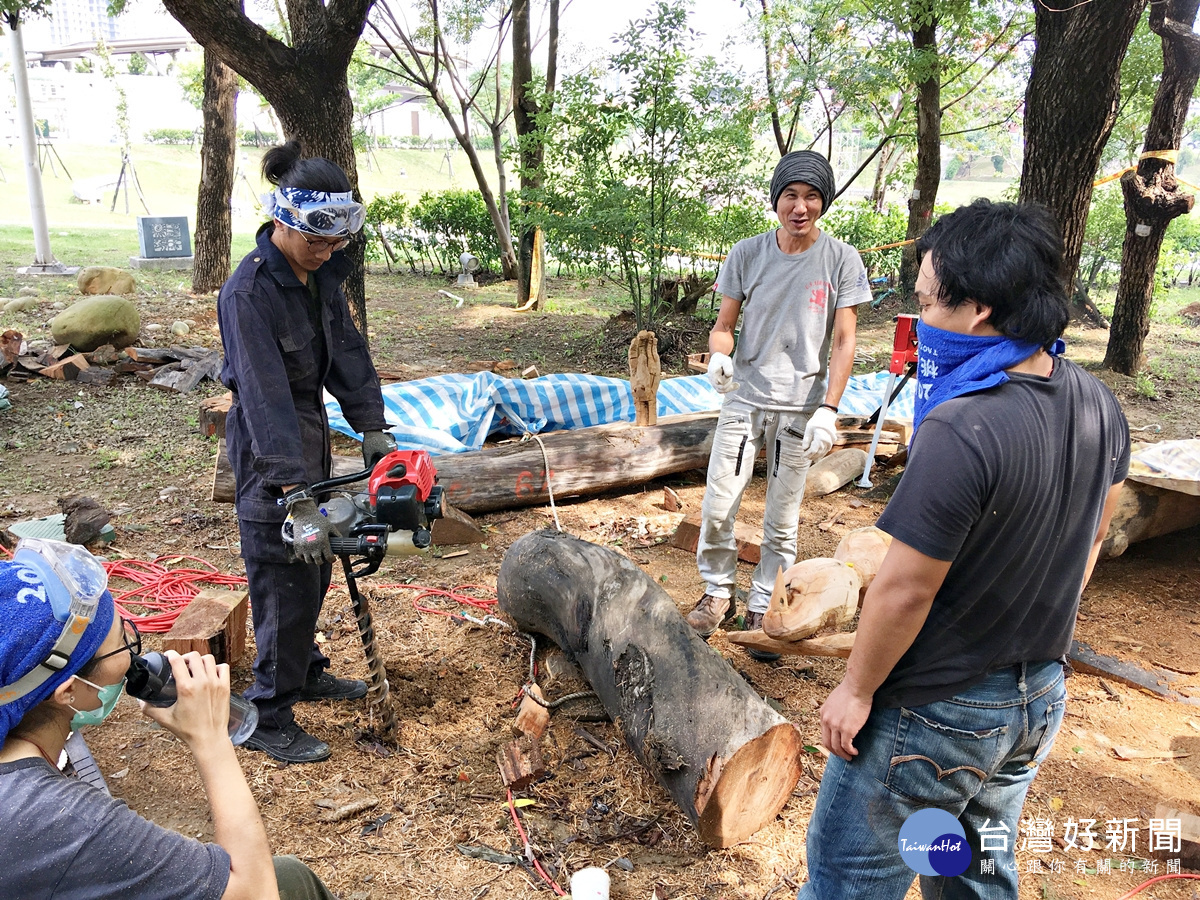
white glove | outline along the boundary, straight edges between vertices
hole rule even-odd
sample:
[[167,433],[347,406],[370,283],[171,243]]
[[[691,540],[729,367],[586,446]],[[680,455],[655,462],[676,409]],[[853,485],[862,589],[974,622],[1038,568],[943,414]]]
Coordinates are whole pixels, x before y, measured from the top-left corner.
[[710,356],[707,372],[707,376],[713,388],[719,393],[724,394],[736,389],[737,385],[733,381],[733,361],[730,356],[719,352],[713,352]]
[[823,406],[815,411],[807,423],[801,448],[806,457],[810,462],[814,462],[827,454],[832,448],[837,436],[837,415],[835,411]]

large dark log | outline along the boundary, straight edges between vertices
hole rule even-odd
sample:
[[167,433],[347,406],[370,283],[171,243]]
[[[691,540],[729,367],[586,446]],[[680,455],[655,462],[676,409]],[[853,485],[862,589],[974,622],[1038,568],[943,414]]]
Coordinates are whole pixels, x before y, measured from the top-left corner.
[[503,560],[497,584],[500,607],[522,629],[547,635],[578,663],[612,719],[618,723],[631,750],[684,811],[709,846],[726,847],[745,839],[774,819],[799,781],[802,741],[795,727],[769,707],[713,648],[709,647],[686,623],[670,596],[630,560],[602,547],[562,533],[541,530],[515,541]]
[[[551,482],[556,500],[598,494],[612,489],[642,485],[656,477],[707,466],[717,412],[662,418],[656,426],[640,428],[624,423],[551,433],[542,437],[550,469]],[[526,441],[465,453],[440,455],[433,460],[448,503],[470,514],[546,504],[549,498],[542,452],[536,441]],[[234,480],[221,442],[215,471],[212,499],[221,503],[234,501]],[[333,457],[333,475],[350,474],[362,469],[360,457]]]

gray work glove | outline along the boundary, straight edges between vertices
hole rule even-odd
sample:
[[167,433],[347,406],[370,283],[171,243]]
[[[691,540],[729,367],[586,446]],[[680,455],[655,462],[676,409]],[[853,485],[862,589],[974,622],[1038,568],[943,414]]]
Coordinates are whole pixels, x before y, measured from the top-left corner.
[[382,431],[368,431],[363,434],[362,450],[365,467],[371,468],[383,457],[396,449],[396,440],[390,433]]
[[330,537],[337,535],[336,529],[319,510],[314,499],[301,499],[289,504],[288,510],[293,524],[293,552],[300,561],[318,565],[333,561],[334,556],[330,543]]

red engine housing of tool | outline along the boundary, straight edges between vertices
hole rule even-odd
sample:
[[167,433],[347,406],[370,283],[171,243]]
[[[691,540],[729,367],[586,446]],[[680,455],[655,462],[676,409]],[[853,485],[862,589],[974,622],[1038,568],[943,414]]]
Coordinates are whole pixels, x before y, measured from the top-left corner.
[[423,502],[428,499],[436,481],[436,472],[429,453],[423,450],[395,450],[385,456],[376,464],[368,481],[368,486],[372,504],[376,502],[381,487],[399,488],[405,485],[415,486],[417,499]]
[[430,522],[444,515],[444,491],[436,482],[436,471],[427,450],[398,450],[388,454],[376,463],[368,480],[369,500],[376,522],[387,524],[393,531],[406,530],[414,533],[414,542],[421,546],[421,539],[428,543]]
[[901,314],[896,317],[897,322],[889,368],[889,372],[895,375],[903,375],[907,363],[917,363],[917,333],[916,324],[919,316],[910,314]]

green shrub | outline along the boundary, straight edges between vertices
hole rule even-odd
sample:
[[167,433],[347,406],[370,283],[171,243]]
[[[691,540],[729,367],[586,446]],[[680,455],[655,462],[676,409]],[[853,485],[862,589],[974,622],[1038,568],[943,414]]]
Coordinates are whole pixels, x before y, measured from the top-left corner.
[[244,146],[266,147],[274,145],[278,143],[276,133],[272,131],[265,132],[258,129],[248,129],[242,131],[240,135],[240,144]]
[[144,136],[146,142],[153,144],[178,145],[194,143],[198,136],[198,130],[170,128],[148,130]]
[[477,191],[449,190],[440,192],[425,192],[412,209],[413,224],[423,235],[431,255],[437,259],[442,270],[448,272],[457,272],[459,268],[458,257],[463,251],[469,251],[478,258],[482,268],[493,269],[499,267],[499,250],[496,243],[496,234],[482,196]]
[[477,191],[449,190],[424,193],[415,204],[411,204],[399,193],[375,197],[367,206],[366,214],[368,242],[367,247],[368,259],[379,261],[389,255],[391,262],[407,264],[413,272],[440,271],[447,274],[459,272],[459,255],[466,250],[475,255],[484,269],[499,268],[499,255],[494,228],[482,197]]
[[[907,232],[907,212],[899,206],[888,206],[883,213],[877,212],[868,198],[851,202],[839,200],[821,220],[822,226],[832,235],[861,251],[871,248],[904,240]],[[893,249],[863,253],[862,257],[871,277],[886,277],[894,279],[899,276],[902,248]]]

